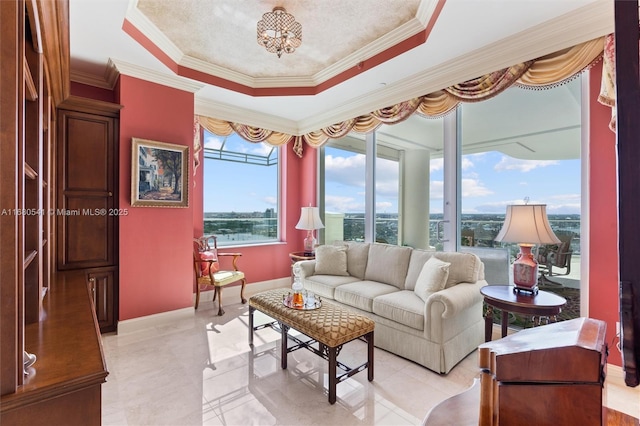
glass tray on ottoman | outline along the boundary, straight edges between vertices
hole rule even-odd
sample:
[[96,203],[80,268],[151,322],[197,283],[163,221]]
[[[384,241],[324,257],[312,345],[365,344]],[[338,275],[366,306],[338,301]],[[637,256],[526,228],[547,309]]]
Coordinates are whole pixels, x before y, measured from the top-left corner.
[[314,305],[307,305],[307,296],[303,296],[304,304],[302,307],[294,307],[292,301],[293,297],[292,293],[288,293],[287,295],[283,296],[283,304],[287,307],[292,309],[301,310],[312,310],[320,308],[322,304],[320,298],[316,295]]

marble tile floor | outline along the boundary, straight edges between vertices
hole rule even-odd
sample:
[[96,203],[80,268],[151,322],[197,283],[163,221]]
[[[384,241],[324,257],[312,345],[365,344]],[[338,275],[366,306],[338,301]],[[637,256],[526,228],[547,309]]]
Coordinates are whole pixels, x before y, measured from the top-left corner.
[[[478,375],[476,351],[469,355],[447,375],[440,375],[414,363],[377,348],[375,352],[375,379],[368,383],[366,370],[338,384],[336,404],[330,405],[327,400],[327,362],[304,348],[288,355],[288,370],[280,370],[279,353],[279,334],[268,328],[255,332],[253,352],[248,344],[248,305],[226,305],[224,317],[217,317],[212,302],[205,302],[192,317],[124,334],[103,335],[104,353],[110,374],[102,389],[102,425],[170,425],[174,426],[193,425],[418,425],[432,407],[441,401],[468,388]],[[638,417],[640,393],[634,393],[623,386],[616,386],[608,396],[608,406]],[[345,344],[338,359],[348,365],[358,365],[366,360],[366,345],[362,340]],[[256,322],[261,318],[256,312]]]

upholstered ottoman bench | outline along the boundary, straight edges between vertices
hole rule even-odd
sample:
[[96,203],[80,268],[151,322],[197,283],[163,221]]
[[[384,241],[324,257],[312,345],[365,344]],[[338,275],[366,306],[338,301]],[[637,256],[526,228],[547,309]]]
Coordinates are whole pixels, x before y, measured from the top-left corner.
[[[326,301],[322,301],[321,306],[315,309],[304,310],[292,308],[285,306],[284,299],[290,293],[290,289],[277,289],[255,294],[249,300],[249,344],[253,345],[253,331],[269,326],[281,332],[281,369],[287,369],[287,354],[301,348],[305,348],[327,360],[329,381],[328,398],[330,404],[336,403],[336,384],[366,368],[368,372],[368,380],[372,382],[374,375],[373,357],[374,351],[374,321],[364,316]],[[361,337],[367,341],[367,362],[355,368],[349,367],[338,361],[337,357],[343,345]],[[274,322],[254,327],[254,315],[255,309],[274,319]],[[304,341],[288,334],[290,327],[307,336],[310,340]],[[288,345],[289,338],[297,344],[289,348]],[[337,367],[345,371],[343,374],[337,375]],[[318,343],[318,348],[313,347],[314,343]]]

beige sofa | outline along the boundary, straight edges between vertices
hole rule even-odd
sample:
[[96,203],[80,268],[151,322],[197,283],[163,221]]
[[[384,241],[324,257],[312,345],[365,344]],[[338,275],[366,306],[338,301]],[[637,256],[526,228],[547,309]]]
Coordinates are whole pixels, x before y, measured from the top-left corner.
[[436,372],[446,373],[484,341],[484,323],[482,313],[483,300],[479,289],[488,284],[484,279],[484,266],[477,255],[470,253],[435,252],[375,243],[345,242],[317,247],[316,259],[298,262],[295,266],[306,290],[314,293],[324,299],[329,299],[372,318],[376,324],[374,341],[376,346],[418,363]]

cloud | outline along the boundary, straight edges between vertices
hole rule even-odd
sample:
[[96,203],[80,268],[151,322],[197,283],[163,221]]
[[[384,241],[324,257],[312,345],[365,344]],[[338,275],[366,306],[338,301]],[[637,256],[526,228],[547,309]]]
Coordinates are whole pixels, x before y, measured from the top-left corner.
[[210,137],[205,137],[204,144],[204,148],[214,149],[218,149],[222,148],[223,140],[216,136],[208,136]]
[[361,200],[357,200],[352,197],[345,196],[341,196],[325,195],[325,210],[328,212],[365,212],[364,202]]
[[432,180],[430,183],[430,198],[433,199],[443,199],[444,197],[443,185],[443,181],[439,180]]
[[[438,158],[430,160],[430,172],[435,172],[443,170],[444,164],[444,158]],[[467,156],[463,156],[461,164],[461,170],[468,170],[474,168],[475,166],[474,162]]]
[[394,205],[390,202],[376,202],[376,212],[379,213],[384,213]]
[[349,157],[343,157],[328,155],[325,158],[325,177],[327,181],[335,182],[345,185],[363,188],[365,184],[364,180],[365,174],[365,156],[361,154],[357,154]]
[[462,178],[462,198],[473,197],[480,197],[487,196],[493,194],[493,191],[487,188],[477,179]]
[[277,206],[277,197],[269,196],[265,197],[264,196],[263,201],[267,204],[273,206]]
[[464,156],[462,159],[461,164],[461,169],[464,171],[475,167],[474,163],[470,160],[468,156]]
[[494,170],[499,171],[509,171],[513,170],[523,172],[529,172],[537,168],[542,168],[550,166],[559,165],[559,161],[553,160],[526,160],[511,158],[506,156],[502,156],[499,162],[494,166]]

